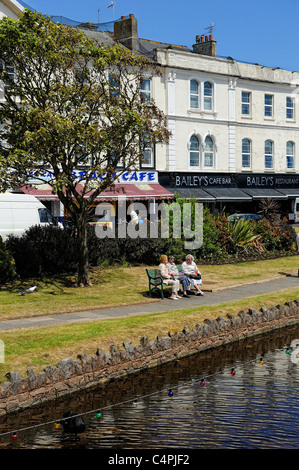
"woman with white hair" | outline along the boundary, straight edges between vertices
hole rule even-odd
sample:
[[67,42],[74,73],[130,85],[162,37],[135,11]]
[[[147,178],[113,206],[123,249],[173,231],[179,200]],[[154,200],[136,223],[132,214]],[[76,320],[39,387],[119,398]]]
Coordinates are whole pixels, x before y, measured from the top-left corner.
[[189,253],[186,257],[186,262],[185,260],[182,264],[182,268],[183,274],[189,277],[191,283],[190,287],[195,287],[196,291],[196,295],[204,295],[199,286],[202,285],[201,273],[200,272],[195,262],[194,261],[194,257],[190,254]]

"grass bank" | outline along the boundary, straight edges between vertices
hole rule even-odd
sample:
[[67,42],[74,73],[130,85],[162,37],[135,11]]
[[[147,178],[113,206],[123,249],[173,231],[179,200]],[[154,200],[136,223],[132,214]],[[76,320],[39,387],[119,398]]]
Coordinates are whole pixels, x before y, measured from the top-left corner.
[[[93,269],[91,273],[91,279],[94,285],[87,288],[75,288],[75,278],[71,276],[31,279],[26,282],[19,281],[0,287],[0,320],[10,319],[55,313],[62,313],[66,312],[125,305],[130,303],[151,302],[155,300],[148,297],[148,281],[144,267],[112,267]],[[214,289],[279,277],[283,277],[287,274],[297,275],[299,260],[299,256],[292,256],[283,258],[226,265],[210,265],[199,267],[202,272],[205,289]],[[36,284],[37,290],[33,293],[22,296],[18,293]]]
[[[20,372],[23,377],[31,366],[37,373],[49,364],[56,365],[60,360],[70,356],[76,358],[79,353],[95,354],[97,347],[107,351],[109,346],[114,343],[121,346],[124,341],[132,341],[135,345],[143,335],[150,339],[155,338],[158,334],[167,335],[170,329],[180,331],[186,326],[192,327],[206,318],[216,318],[220,315],[224,316],[228,313],[235,315],[242,309],[253,308],[258,309],[263,305],[270,307],[299,297],[299,287],[274,293],[222,304],[184,309],[155,314],[128,317],[120,319],[105,320],[29,329],[1,332],[0,337],[5,346],[5,363],[0,365],[0,382],[6,381],[5,374],[10,371]],[[0,291],[0,319],[23,317],[34,315],[85,309],[138,302],[147,302],[151,301],[147,296],[148,285],[144,267],[129,268],[115,267],[91,271],[95,286],[88,288],[74,288],[74,279],[70,276],[47,279],[32,279],[26,283],[16,283],[2,287]],[[219,266],[204,266],[202,270],[204,285],[208,290],[288,275],[297,275],[299,261],[298,256],[277,259]],[[33,285],[38,285],[38,290],[32,294],[20,296],[19,292]]]
[[228,313],[235,315],[241,310],[252,308],[258,309],[262,306],[271,307],[298,298],[299,289],[293,288],[266,295],[261,295],[240,301],[229,302],[212,306],[197,307],[159,313],[128,317],[120,319],[116,319],[78,323],[57,326],[51,326],[20,330],[1,332],[0,338],[5,343],[5,363],[0,365],[0,382],[6,381],[5,374],[10,371],[19,372],[25,378],[27,369],[32,367],[36,373],[41,371],[49,364],[54,366],[62,359],[69,357],[75,358],[82,352],[93,356],[98,348],[108,351],[111,344],[118,344],[121,348],[123,341],[131,341],[136,345],[142,336],[146,336],[150,339],[155,338],[158,334],[167,335],[170,329],[180,331],[186,326],[192,327],[208,318],[216,318],[221,315],[225,317]]

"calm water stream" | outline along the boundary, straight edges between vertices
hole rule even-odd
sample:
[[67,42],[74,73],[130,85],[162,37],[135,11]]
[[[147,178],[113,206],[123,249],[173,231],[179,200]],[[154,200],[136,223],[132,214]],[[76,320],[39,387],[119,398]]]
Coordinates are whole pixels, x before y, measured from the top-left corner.
[[[0,419],[0,448],[43,449],[71,448],[92,449],[232,449],[299,449],[299,365],[286,350],[293,340],[299,338],[299,327],[290,328],[207,352],[104,386],[31,410],[24,411],[18,415]],[[86,424],[86,430],[77,441],[65,438],[61,430],[55,428],[53,422],[61,418],[68,409],[81,414]],[[18,438],[12,441],[11,432],[18,431]],[[231,375],[231,368],[235,368],[235,376]],[[174,396],[168,396],[170,388]],[[202,377],[206,383],[203,387]],[[100,410],[101,417],[96,416]],[[264,364],[259,363],[262,357]]]

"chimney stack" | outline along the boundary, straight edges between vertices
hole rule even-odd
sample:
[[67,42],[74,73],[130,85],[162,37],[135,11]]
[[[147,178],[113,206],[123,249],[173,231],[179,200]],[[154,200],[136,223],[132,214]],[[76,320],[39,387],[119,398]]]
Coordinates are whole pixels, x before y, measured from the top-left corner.
[[133,51],[139,52],[139,44],[137,28],[137,20],[132,13],[127,19],[125,16],[121,16],[121,20],[114,23],[114,38],[120,42],[123,45]]
[[211,33],[209,36],[201,35],[197,35],[196,38],[196,44],[193,45],[193,51],[194,53],[216,57],[216,41],[213,40],[213,36]]

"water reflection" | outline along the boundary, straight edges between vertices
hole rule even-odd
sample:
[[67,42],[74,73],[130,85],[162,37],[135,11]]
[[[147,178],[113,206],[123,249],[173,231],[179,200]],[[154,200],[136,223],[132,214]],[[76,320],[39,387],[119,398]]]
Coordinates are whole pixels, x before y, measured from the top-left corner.
[[[227,449],[299,448],[297,436],[299,429],[299,407],[297,398],[299,385],[299,364],[294,363],[285,351],[294,339],[299,338],[299,327],[293,327],[186,358],[107,385],[102,385],[88,391],[12,416],[0,419],[0,448],[53,449],[57,448],[112,449],[162,448]],[[53,422],[61,418],[67,409],[82,414],[87,428],[78,441],[64,439],[62,431],[54,428]],[[12,441],[10,432],[18,429],[18,440]],[[237,375],[232,376],[230,372],[234,367]],[[168,394],[169,388],[174,392],[171,398]],[[202,377],[206,383],[202,387]],[[101,417],[96,416],[100,409]],[[259,363],[262,357],[264,364]]]

